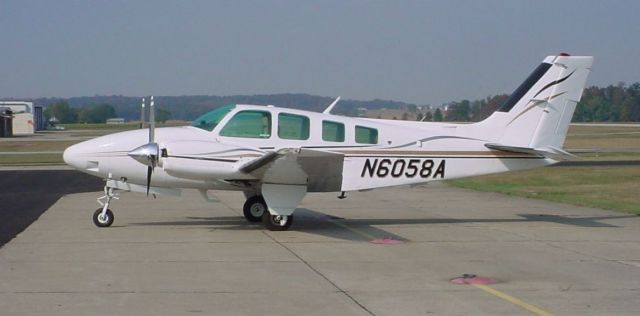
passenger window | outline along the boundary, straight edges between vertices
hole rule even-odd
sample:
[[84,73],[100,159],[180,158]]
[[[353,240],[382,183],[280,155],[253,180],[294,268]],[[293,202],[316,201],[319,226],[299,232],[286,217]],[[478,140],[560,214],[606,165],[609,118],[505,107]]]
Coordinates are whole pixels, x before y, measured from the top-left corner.
[[345,138],[345,132],[344,134],[345,129],[344,124],[336,122],[328,121],[322,121],[322,137],[323,141],[340,142],[344,142]]
[[357,143],[368,144],[377,144],[378,142],[378,132],[376,129],[365,127],[360,126],[356,126],[355,130],[356,132],[356,141]]
[[304,116],[289,114],[285,113],[281,113],[278,117],[278,136],[283,139],[300,140],[307,140],[309,136],[310,125],[309,118]]
[[252,138],[269,138],[271,135],[271,116],[269,112],[259,111],[243,111],[236,114],[224,127],[220,132],[220,136]]

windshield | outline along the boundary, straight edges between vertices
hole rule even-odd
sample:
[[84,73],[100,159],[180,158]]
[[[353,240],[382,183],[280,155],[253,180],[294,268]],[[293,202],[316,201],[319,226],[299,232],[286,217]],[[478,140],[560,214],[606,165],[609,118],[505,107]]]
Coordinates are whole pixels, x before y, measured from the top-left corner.
[[220,122],[236,105],[227,105],[214,110],[204,114],[199,117],[192,122],[192,126],[208,131],[212,131]]

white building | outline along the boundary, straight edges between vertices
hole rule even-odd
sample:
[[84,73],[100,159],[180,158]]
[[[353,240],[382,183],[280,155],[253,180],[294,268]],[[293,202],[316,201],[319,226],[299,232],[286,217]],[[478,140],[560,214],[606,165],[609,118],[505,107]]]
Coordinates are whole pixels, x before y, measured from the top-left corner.
[[106,124],[118,125],[126,123],[124,118],[110,118],[106,120]]
[[44,129],[44,114],[41,106],[34,106],[33,102],[25,101],[0,101],[0,108],[9,108],[13,113],[13,135],[27,135],[34,134],[36,130]]

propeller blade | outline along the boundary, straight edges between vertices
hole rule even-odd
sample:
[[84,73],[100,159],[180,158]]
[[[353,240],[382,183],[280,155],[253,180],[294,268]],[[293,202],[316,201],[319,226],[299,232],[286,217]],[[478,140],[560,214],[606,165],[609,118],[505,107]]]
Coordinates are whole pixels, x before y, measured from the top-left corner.
[[145,98],[142,98],[141,109],[140,130],[141,129],[144,127],[145,117]]
[[146,193],[147,197],[149,195],[152,172],[153,172],[153,168],[152,166],[148,166],[147,170],[146,187]]
[[149,143],[154,143],[155,115],[155,111],[154,96],[151,96],[150,100],[149,113]]

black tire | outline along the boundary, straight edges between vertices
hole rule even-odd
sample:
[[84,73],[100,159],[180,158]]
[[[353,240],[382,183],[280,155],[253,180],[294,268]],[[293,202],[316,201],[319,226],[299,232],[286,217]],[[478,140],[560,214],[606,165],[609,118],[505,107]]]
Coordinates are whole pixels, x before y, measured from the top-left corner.
[[[271,231],[285,231],[289,229],[293,222],[293,214],[287,216],[271,215],[268,211],[263,214],[262,221],[266,228]],[[282,218],[282,220],[278,222],[278,218]]]
[[262,217],[265,212],[268,213],[268,209],[265,200],[260,196],[254,196],[248,199],[247,199],[243,207],[243,214],[246,220],[250,222],[258,222],[262,221]]
[[93,221],[96,226],[101,227],[107,227],[111,226],[114,220],[114,216],[113,212],[109,209],[106,210],[105,218],[101,218],[102,208],[99,208],[94,212],[93,217]]

